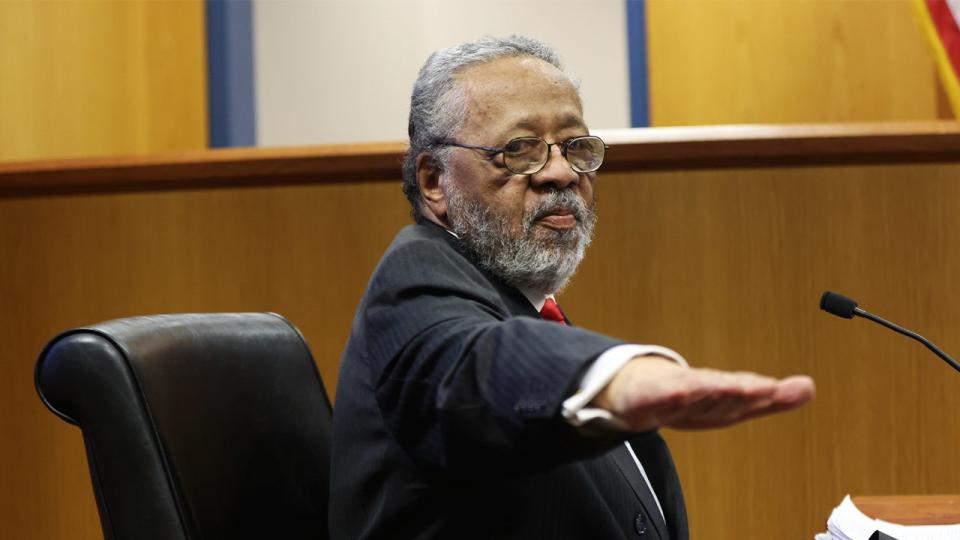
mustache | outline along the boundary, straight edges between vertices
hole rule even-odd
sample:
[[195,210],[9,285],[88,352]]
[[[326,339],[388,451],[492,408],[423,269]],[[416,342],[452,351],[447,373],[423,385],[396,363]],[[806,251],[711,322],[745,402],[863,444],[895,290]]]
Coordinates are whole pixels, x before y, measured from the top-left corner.
[[536,221],[546,216],[559,213],[569,213],[576,219],[578,223],[582,223],[591,210],[587,202],[582,199],[573,189],[566,189],[561,191],[552,191],[548,193],[539,201],[535,207],[526,213],[525,225],[530,226]]

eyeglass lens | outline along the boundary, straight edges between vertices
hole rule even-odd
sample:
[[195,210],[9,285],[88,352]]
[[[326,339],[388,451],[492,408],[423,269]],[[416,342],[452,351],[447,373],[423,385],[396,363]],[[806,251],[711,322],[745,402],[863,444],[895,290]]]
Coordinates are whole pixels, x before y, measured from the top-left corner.
[[[538,172],[546,163],[549,157],[549,146],[543,139],[532,137],[524,137],[511,140],[504,147],[504,163],[508,169],[517,174],[532,174]],[[597,137],[591,136],[584,136],[571,139],[560,145],[567,160],[575,171],[584,173],[596,171],[601,165],[603,160],[605,147],[603,141]]]

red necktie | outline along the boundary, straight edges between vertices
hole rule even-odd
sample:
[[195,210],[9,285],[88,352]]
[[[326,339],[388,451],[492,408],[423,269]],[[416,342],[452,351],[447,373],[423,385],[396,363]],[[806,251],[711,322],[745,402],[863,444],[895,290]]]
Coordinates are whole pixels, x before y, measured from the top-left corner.
[[567,324],[564,316],[555,301],[551,298],[547,298],[540,312],[543,319],[553,321],[565,325]]

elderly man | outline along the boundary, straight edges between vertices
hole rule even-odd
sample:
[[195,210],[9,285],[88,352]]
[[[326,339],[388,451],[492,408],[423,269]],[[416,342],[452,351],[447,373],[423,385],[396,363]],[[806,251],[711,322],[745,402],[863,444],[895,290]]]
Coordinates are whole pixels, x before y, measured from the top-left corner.
[[567,282],[583,257],[595,224],[593,185],[606,145],[587,130],[577,87],[561,69],[556,55],[544,45],[525,37],[471,42],[432,54],[422,69],[413,91],[409,126],[410,148],[402,179],[416,222],[400,232],[376,269],[358,310],[343,358],[335,402],[330,524],[336,539],[385,538],[687,538],[683,498],[670,455],[657,427],[712,428],[800,405],[813,396],[813,382],[804,376],[778,380],[752,374],[690,369],[677,353],[662,347],[632,344],[569,325],[553,297]]

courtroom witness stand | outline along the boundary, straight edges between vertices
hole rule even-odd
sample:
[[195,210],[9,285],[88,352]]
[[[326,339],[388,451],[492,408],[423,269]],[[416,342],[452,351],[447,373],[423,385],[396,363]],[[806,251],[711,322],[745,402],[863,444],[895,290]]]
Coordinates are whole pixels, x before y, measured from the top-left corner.
[[[806,376],[793,376],[781,380],[751,373],[685,367],[671,360],[652,355],[637,357],[624,366],[590,404],[608,411],[630,431],[644,431],[665,427],[684,429],[702,429],[723,427],[758,416],[789,410],[807,402],[814,394],[813,380]],[[558,117],[561,128],[567,116],[578,119],[575,128],[584,130],[579,95],[566,76],[547,63],[533,58],[511,58],[471,68],[460,75],[460,84],[467,95],[466,99],[478,112],[468,115],[466,124],[459,132],[457,140],[496,140],[496,136],[513,131],[529,117]],[[498,180],[500,174],[488,161],[466,151],[452,155],[445,171],[438,170],[434,156],[423,154],[417,158],[417,178],[424,200],[423,217],[447,229],[452,229],[443,182],[455,182],[492,208],[499,207],[512,214],[513,225],[519,228],[524,206],[538,197],[539,188],[550,184],[562,190],[573,185],[587,201],[593,198],[593,178],[582,181],[561,154],[561,147],[550,147],[548,160],[538,173],[506,183]],[[551,215],[539,220],[538,225],[562,230],[573,227],[569,219]],[[504,95],[505,80],[524,90],[509,100]]]
[[[582,257],[594,225],[593,183],[605,149],[586,130],[579,95],[550,50],[529,39],[482,40],[435,53],[423,68],[415,86],[411,114],[411,152],[403,180],[418,224],[402,229],[378,266],[360,305],[341,368],[334,420],[331,527],[333,538],[537,538],[633,537],[687,539],[686,518],[680,486],[666,445],[654,429],[665,426],[689,429],[717,427],[799,406],[813,397],[813,381],[802,375],[781,380],[754,374],[687,368],[679,355],[663,347],[632,345],[582,329],[540,320],[539,312],[565,284]],[[437,115],[457,115],[440,133],[425,133]]]

